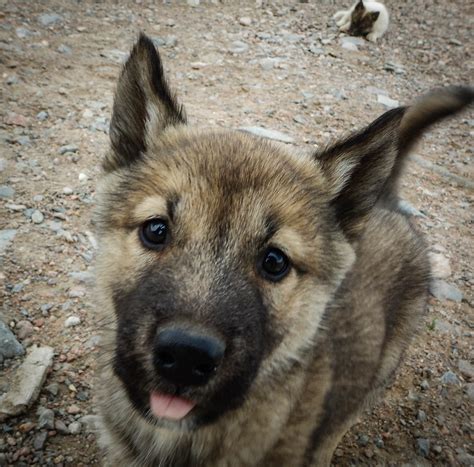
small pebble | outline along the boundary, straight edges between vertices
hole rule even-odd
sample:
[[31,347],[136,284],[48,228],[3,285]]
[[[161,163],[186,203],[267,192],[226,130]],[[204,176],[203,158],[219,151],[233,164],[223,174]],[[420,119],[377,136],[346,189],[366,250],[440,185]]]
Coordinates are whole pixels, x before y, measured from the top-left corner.
[[57,51],[60,53],[68,55],[72,54],[72,49],[69,47],[63,44],[62,43],[59,47],[58,45]]
[[70,433],[68,428],[65,423],[61,420],[56,420],[54,424],[54,429],[57,431],[61,434],[68,434]]
[[59,384],[54,382],[45,387],[45,389],[53,396],[57,396],[57,395],[59,391]]
[[429,389],[430,386],[427,380],[423,380],[420,384],[420,386],[422,390],[426,390]]
[[40,111],[36,116],[37,120],[42,121],[46,120],[49,116],[48,112],[44,111]]
[[40,412],[38,423],[39,428],[41,428],[54,429],[55,423],[54,424],[55,415],[53,410],[44,408],[38,412]]
[[252,23],[252,19],[248,17],[243,17],[239,18],[239,24],[243,26],[250,26]]
[[73,404],[67,408],[67,413],[72,414],[70,415],[75,415],[81,413],[81,409],[77,405]]
[[44,220],[44,216],[39,210],[35,210],[32,215],[31,218],[32,222],[36,224],[41,224]]
[[444,373],[441,378],[441,382],[444,384],[448,384],[453,385],[459,384],[459,379],[456,374],[450,371],[448,371]]
[[34,437],[33,444],[35,450],[42,450],[44,447],[46,440],[48,436],[47,432],[40,432]]
[[22,320],[17,323],[15,330],[17,337],[21,340],[23,340],[28,337],[32,335],[34,331],[34,328],[30,321],[24,320]]
[[367,445],[369,442],[369,438],[367,435],[363,434],[361,435],[359,435],[357,439],[357,444],[362,447],[367,446]]
[[424,457],[428,457],[430,450],[430,441],[427,439],[422,438],[418,438],[417,441],[417,448],[420,454],[424,456]]
[[474,379],[474,367],[469,361],[465,360],[459,360],[458,365],[459,370],[464,377],[470,379]]
[[417,416],[417,420],[421,422],[425,422],[427,418],[426,413],[422,410],[418,410]]
[[58,151],[60,155],[62,155],[68,153],[76,153],[79,149],[77,145],[71,144],[67,144],[69,145],[64,145],[60,147]]
[[78,434],[81,432],[82,426],[80,422],[72,422],[68,427],[69,432],[74,435],[77,434]]

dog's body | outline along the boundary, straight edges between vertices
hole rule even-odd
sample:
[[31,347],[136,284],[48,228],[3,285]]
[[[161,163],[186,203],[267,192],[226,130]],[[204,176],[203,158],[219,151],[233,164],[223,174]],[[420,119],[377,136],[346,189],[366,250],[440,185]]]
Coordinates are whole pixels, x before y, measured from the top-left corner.
[[112,149],[104,162],[105,173],[99,191],[97,217],[101,246],[97,269],[102,321],[105,327],[99,400],[103,425],[102,440],[112,465],[141,466],[323,466],[329,464],[336,445],[358,415],[378,396],[393,373],[418,323],[426,301],[429,272],[424,246],[408,220],[396,210],[397,183],[405,156],[423,130],[436,121],[461,109],[472,99],[472,91],[458,87],[429,95],[412,107],[390,110],[366,129],[315,155],[295,154],[265,140],[238,132],[189,129],[183,109],[177,104],[164,79],[160,60],[151,42],[142,35],[122,72],[116,95],[111,126]]
[[365,36],[370,42],[375,42],[384,35],[388,28],[389,22],[389,14],[387,9],[382,3],[375,1],[358,0],[347,10],[341,10],[335,13],[333,17],[340,30],[354,36]]

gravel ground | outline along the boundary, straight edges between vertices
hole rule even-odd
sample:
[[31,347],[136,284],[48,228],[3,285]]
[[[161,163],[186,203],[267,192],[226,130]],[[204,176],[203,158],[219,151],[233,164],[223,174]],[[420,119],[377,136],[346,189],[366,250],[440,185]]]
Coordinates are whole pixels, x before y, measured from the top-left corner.
[[[54,349],[52,363],[40,379],[41,389],[36,402],[24,412],[0,421],[0,465],[93,465],[102,462],[94,432],[94,364],[100,333],[94,320],[93,267],[96,244],[90,220],[100,159],[107,147],[107,135],[114,85],[122,62],[140,29],[152,36],[160,49],[172,82],[177,89],[193,123],[234,128],[256,126],[281,132],[302,149],[312,149],[367,123],[393,105],[408,103],[417,95],[439,85],[467,83],[473,75],[472,1],[386,1],[392,17],[389,31],[378,45],[341,36],[330,18],[335,11],[348,4],[340,1],[278,2],[257,9],[254,2],[203,3],[195,8],[183,2],[72,2],[60,1],[26,2],[2,0],[0,11],[0,66],[2,86],[0,97],[0,356],[0,393],[9,391],[34,344]],[[416,150],[403,185],[403,195],[416,223],[427,237],[436,276],[424,324],[384,401],[352,428],[335,453],[334,465],[474,465],[472,404],[474,399],[473,296],[473,114],[472,110],[434,129]]]

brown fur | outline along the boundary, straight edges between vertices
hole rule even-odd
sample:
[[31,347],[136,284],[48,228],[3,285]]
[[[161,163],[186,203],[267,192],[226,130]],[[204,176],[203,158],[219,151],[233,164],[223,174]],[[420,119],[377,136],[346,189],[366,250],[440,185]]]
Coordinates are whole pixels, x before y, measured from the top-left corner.
[[[112,465],[135,466],[320,466],[329,465],[335,447],[361,411],[378,397],[395,370],[419,322],[426,300],[429,271],[424,245],[408,220],[396,210],[397,181],[407,152],[426,126],[463,108],[474,96],[469,88],[450,88],[436,92],[411,107],[389,111],[364,130],[316,154],[301,154],[241,132],[200,130],[187,127],[184,112],[173,97],[164,79],[160,59],[150,41],[141,35],[119,80],[111,127],[112,148],[104,162],[104,174],[100,183],[96,218],[101,240],[97,274],[104,341],[100,371],[99,404],[102,420],[101,439]],[[154,373],[150,340],[160,327],[177,324],[224,337],[229,349],[215,377],[201,388],[180,388],[180,395],[197,402],[195,409],[180,422],[157,419],[148,412],[147,397],[150,390],[175,391]],[[259,274],[259,258],[268,244],[279,247],[292,260],[289,275],[274,283]],[[171,238],[162,251],[147,250],[139,241],[138,229],[147,219],[158,216],[168,220]]]

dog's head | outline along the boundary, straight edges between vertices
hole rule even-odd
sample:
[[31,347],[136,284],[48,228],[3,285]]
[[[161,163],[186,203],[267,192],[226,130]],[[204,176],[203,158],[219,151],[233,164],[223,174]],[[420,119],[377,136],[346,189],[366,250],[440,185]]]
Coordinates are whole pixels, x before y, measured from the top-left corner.
[[[461,108],[467,99],[465,90],[444,91],[407,110],[403,108],[388,112],[364,130],[316,155],[292,154],[280,146],[242,132],[195,130],[187,126],[185,114],[166,84],[160,59],[151,41],[142,35],[122,71],[116,94],[110,131],[112,147],[104,162],[104,174],[99,191],[97,217],[101,249],[97,270],[106,310],[110,315],[114,335],[110,362],[134,407],[153,423],[190,429],[242,404],[253,385],[265,384],[304,362],[320,325],[326,305],[354,260],[354,244],[377,203],[394,192],[402,157],[421,130],[437,119]],[[422,113],[431,105],[430,114]]]
[[362,0],[360,0],[355,7],[351,15],[351,21],[348,33],[354,36],[364,36],[372,32],[374,23],[376,22],[379,17],[380,13],[379,11],[375,11],[371,12],[367,11]]

